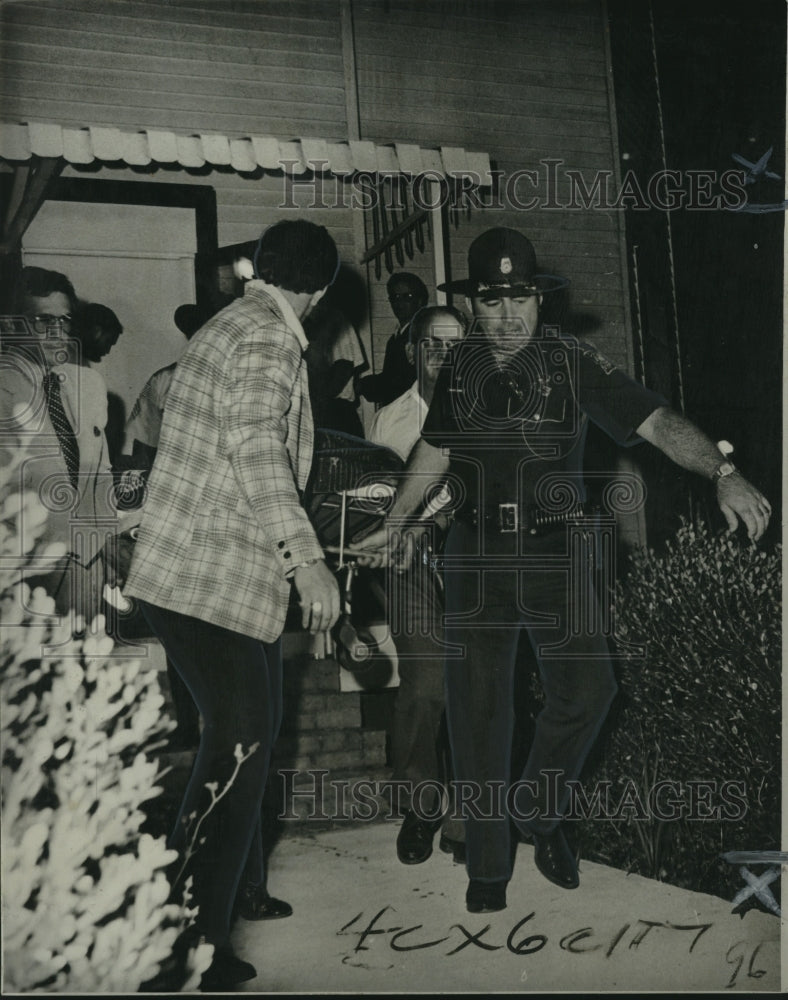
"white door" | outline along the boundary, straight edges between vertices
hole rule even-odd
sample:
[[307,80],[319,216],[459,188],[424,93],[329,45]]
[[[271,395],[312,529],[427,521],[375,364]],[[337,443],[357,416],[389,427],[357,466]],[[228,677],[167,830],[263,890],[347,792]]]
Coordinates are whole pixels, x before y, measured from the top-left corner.
[[105,304],[116,313],[125,331],[118,342],[101,362],[93,366],[103,375],[109,391],[122,399],[126,419],[145,381],[156,370],[180,358],[187,340],[173,322],[173,313],[180,304],[195,302],[194,259],[196,248],[195,209],[141,205],[46,201],[25,235],[23,242],[23,264],[58,270],[71,280],[79,299]]

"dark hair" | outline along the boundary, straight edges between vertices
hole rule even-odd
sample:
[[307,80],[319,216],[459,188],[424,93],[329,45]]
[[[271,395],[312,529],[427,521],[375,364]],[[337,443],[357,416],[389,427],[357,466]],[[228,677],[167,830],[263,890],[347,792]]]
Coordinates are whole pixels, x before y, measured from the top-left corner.
[[459,310],[453,307],[442,305],[421,308],[414,316],[410,323],[409,330],[409,342],[415,346],[426,336],[429,329],[435,319],[442,315],[451,317],[459,323],[464,335],[467,331],[468,323],[467,317]]
[[76,305],[76,296],[73,286],[67,277],[62,273],[37,267],[30,266],[22,269],[17,280],[14,299],[16,311],[23,312],[26,299],[31,297],[44,298],[55,293],[61,293],[69,297],[72,312]]
[[387,292],[390,296],[393,285],[398,282],[408,285],[413,293],[423,300],[425,305],[429,298],[429,293],[427,288],[423,281],[416,274],[409,272],[395,272],[388,278],[386,286]]
[[262,232],[254,258],[254,270],[256,276],[270,284],[295,293],[313,293],[331,284],[339,268],[339,257],[335,242],[325,227],[304,220],[280,221]]
[[178,329],[189,339],[210,319],[213,314],[212,310],[202,308],[195,304],[189,303],[184,303],[177,307],[173,314],[173,320]]
[[86,303],[77,310],[77,325],[79,329],[91,330],[98,327],[105,332],[119,337],[123,333],[123,328],[116,314],[108,306],[98,303]]

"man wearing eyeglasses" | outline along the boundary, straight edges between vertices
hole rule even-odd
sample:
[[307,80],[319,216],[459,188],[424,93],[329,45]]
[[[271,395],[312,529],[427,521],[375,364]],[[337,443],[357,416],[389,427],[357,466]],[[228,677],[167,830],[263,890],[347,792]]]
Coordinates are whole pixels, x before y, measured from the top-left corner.
[[[404,865],[424,863],[432,855],[434,835],[440,829],[440,850],[452,854],[458,863],[464,863],[464,828],[460,821],[441,817],[441,802],[435,802],[436,791],[449,780],[448,751],[444,721],[442,595],[435,573],[427,568],[429,560],[388,582],[397,592],[389,591],[392,634],[398,658],[399,684],[391,732],[392,780],[403,783],[405,814],[397,839],[397,856]],[[417,442],[432,399],[438,377],[453,348],[464,338],[468,319],[457,310],[442,305],[422,308],[411,320],[408,359],[415,364],[419,376],[407,391],[377,412],[367,436],[372,443],[390,448],[406,461]],[[441,496],[428,506],[433,519],[441,507]],[[423,512],[425,528],[429,522],[427,510]],[[436,519],[445,530],[446,517]]]
[[51,555],[51,561],[36,564],[36,576],[27,578],[31,586],[42,585],[53,599],[58,614],[73,612],[75,631],[89,625],[103,608],[104,583],[114,583],[114,561],[109,543],[115,537],[117,518],[105,430],[107,419],[106,387],[99,373],[77,364],[79,349],[70,336],[76,299],[72,284],[64,274],[36,267],[27,267],[21,270],[15,289],[13,334],[5,333],[2,348],[4,374],[0,388],[0,430],[2,434],[4,464],[25,456],[13,471],[20,491],[34,491],[47,516],[37,553]]

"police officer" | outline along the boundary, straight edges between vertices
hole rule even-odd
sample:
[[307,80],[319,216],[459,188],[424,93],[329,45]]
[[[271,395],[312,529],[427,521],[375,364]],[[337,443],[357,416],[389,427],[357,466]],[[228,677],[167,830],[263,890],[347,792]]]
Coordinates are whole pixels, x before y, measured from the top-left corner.
[[[456,497],[456,514],[445,546],[446,638],[462,655],[446,658],[447,715],[458,794],[465,804],[468,887],[465,904],[471,913],[504,909],[513,860],[510,817],[520,833],[534,838],[536,868],[553,883],[569,890],[579,884],[577,865],[560,825],[568,799],[567,781],[576,780],[617,690],[594,591],[593,556],[596,532],[586,514],[582,470],[586,428],[590,419],[623,446],[648,440],[678,464],[713,481],[730,531],[742,520],[751,539],[760,539],[770,517],[770,504],[732,465],[709,437],[585,343],[544,330],[538,321],[542,300],[567,282],[538,272],[535,250],[527,237],[512,229],[494,228],[477,237],[468,251],[468,278],[441,287],[465,294],[476,318],[471,334],[455,350],[440,376],[418,446],[413,451],[386,527],[362,542],[371,566],[402,557],[392,540],[404,536],[393,529],[420,504],[427,484],[445,476]],[[524,628],[536,653],[545,698],[521,780],[511,785],[510,760],[513,732],[512,690],[518,638]]]

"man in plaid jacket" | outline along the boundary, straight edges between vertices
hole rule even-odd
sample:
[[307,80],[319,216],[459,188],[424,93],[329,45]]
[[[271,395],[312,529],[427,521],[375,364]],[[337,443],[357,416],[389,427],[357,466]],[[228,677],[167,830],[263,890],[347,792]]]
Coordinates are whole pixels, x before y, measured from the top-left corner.
[[267,895],[263,874],[259,815],[271,751],[282,714],[281,637],[293,585],[301,602],[303,626],[314,633],[330,629],[339,615],[339,591],[301,502],[312,459],[313,429],[304,352],[307,345],[301,322],[332,282],[339,263],[334,241],[324,228],[301,220],[276,223],[262,234],[255,258],[255,279],[246,283],[244,295],[219,312],[192,338],[177,367],[167,399],[160,440],[125,593],[139,599],[142,612],[191,691],[204,722],[200,745],[170,844],[185,855],[198,908],[197,927],[216,948],[214,962],[203,979],[203,989],[227,989],[256,975],[253,967],[232,954],[228,936],[234,905],[249,919],[290,915],[290,906]]

